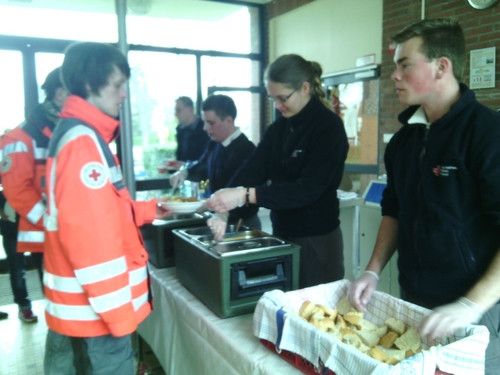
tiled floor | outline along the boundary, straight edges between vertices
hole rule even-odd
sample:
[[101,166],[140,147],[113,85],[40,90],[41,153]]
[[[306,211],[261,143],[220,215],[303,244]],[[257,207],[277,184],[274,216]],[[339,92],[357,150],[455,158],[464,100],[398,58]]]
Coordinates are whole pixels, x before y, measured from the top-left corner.
[[[32,302],[33,310],[38,317],[38,322],[28,324],[21,321],[17,316],[18,308],[15,304],[0,306],[0,311],[7,312],[10,316],[5,320],[0,320],[0,375],[43,375],[43,361],[46,335],[47,329],[44,312],[44,304],[43,300],[37,300]],[[137,375],[165,375],[157,360],[149,347],[142,340],[139,345],[136,337],[134,343],[138,348],[135,350],[142,353],[142,362],[137,371]]]
[[9,313],[8,319],[4,320],[0,320],[0,375],[43,375],[43,361],[45,342],[47,327],[45,322],[43,300],[33,301],[33,310],[39,319],[37,323],[32,323],[28,324],[21,321],[17,316],[18,308],[15,304],[0,306],[0,310]]

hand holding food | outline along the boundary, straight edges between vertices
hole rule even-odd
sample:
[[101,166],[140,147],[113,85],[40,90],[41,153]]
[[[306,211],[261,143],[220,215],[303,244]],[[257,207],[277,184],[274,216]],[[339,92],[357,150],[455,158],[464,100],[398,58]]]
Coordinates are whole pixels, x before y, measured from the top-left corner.
[[371,271],[365,271],[358,279],[351,283],[348,294],[349,301],[353,307],[360,311],[366,311],[366,306],[370,300],[373,293],[376,289],[379,281],[379,276],[375,272]]
[[439,337],[444,337],[450,335],[455,329],[477,323],[481,318],[484,312],[482,310],[479,306],[465,297],[461,297],[455,302],[445,305],[437,307],[427,316],[424,319],[419,329],[420,334],[423,336],[428,336],[432,339]]
[[207,200],[206,205],[209,210],[221,213],[229,211],[237,207],[240,207],[244,205],[243,198],[244,193],[243,191],[243,187],[238,187],[234,188],[229,188],[221,189],[217,191]]

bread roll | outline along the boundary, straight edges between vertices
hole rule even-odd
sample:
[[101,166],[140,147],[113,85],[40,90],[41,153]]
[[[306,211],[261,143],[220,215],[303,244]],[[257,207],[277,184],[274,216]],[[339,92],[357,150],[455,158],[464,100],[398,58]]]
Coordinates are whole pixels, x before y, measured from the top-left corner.
[[343,315],[343,317],[345,321],[354,325],[358,326],[363,318],[364,315],[363,312],[352,311]]
[[336,323],[336,328],[340,331],[342,329],[348,328],[347,327],[347,325],[345,321],[342,316],[343,315],[338,314],[335,321]]
[[334,320],[329,317],[328,317],[326,318],[325,318],[321,321],[323,325],[327,328],[328,331],[334,330],[335,328],[335,324]]
[[[363,330],[374,331],[378,329],[380,327],[375,324],[365,319],[361,319],[358,324],[356,324],[358,330]],[[352,313],[347,313],[350,314]]]
[[390,359],[392,357],[400,361],[401,361],[405,359],[405,351],[397,349],[383,349]]
[[377,327],[375,330],[375,332],[379,337],[383,337],[387,332],[388,331],[388,327],[384,325],[384,326]]
[[420,348],[421,344],[421,339],[417,331],[414,327],[410,327],[405,333],[395,340],[394,344],[398,349],[406,351],[410,349],[416,352]]
[[375,347],[373,347],[366,353],[369,355],[373,358],[381,362],[383,362],[387,361],[388,357],[386,353],[380,349]]
[[380,339],[380,345],[386,349],[388,349],[392,347],[395,341],[399,336],[397,333],[393,331],[390,331]]
[[362,342],[366,345],[372,348],[377,345],[380,339],[379,338],[377,334],[373,331],[360,331],[358,330],[354,332],[360,337]]
[[313,308],[312,313],[312,315],[320,315],[324,317],[325,316],[325,312],[322,308],[317,305],[316,304]]
[[389,357],[385,362],[386,364],[391,365],[395,365],[399,363],[401,361],[399,360],[394,357]]
[[401,321],[391,317],[385,321],[385,323],[388,327],[391,330],[396,332],[400,335],[404,334],[406,330],[406,328],[404,322]]
[[343,336],[338,329],[333,329],[326,332],[335,338],[340,341],[342,341]]
[[336,311],[338,310],[325,305],[321,305],[321,304],[317,306],[319,307],[324,311],[325,315],[330,317],[334,320],[336,317],[338,312]]
[[348,300],[347,296],[344,296],[339,300],[337,304],[337,308],[338,314],[344,315],[349,312],[355,310],[352,306]]
[[311,302],[309,301],[305,301],[302,305],[299,311],[299,316],[307,320],[311,317],[313,309],[315,308],[315,305]]
[[358,335],[351,331],[352,332],[346,332],[346,334],[343,334],[342,341],[342,342],[347,344],[355,348],[359,348],[361,344],[362,343],[360,338]]

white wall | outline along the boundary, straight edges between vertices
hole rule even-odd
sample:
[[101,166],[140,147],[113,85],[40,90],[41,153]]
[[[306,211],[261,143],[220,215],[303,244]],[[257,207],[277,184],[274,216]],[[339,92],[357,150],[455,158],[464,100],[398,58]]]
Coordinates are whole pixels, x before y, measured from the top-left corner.
[[296,53],[309,60],[320,62],[324,74],[336,72],[356,67],[356,58],[375,53],[377,65],[381,63],[382,37],[382,22],[383,0],[317,0],[270,20],[269,31],[270,61],[274,61],[278,57],[284,54]]

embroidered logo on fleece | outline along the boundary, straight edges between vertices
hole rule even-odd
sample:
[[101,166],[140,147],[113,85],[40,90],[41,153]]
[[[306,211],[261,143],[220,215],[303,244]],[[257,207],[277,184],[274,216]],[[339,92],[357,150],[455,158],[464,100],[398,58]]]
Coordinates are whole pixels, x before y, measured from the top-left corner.
[[5,156],[2,160],[0,165],[0,169],[2,173],[8,172],[12,165],[12,160],[10,156]]
[[438,177],[448,177],[451,170],[457,170],[457,167],[453,166],[442,166],[438,165],[432,169],[433,173]]
[[103,164],[96,162],[91,162],[86,164],[82,168],[80,172],[80,177],[84,185],[92,189],[98,189],[104,187],[108,179],[108,173],[106,169]]

